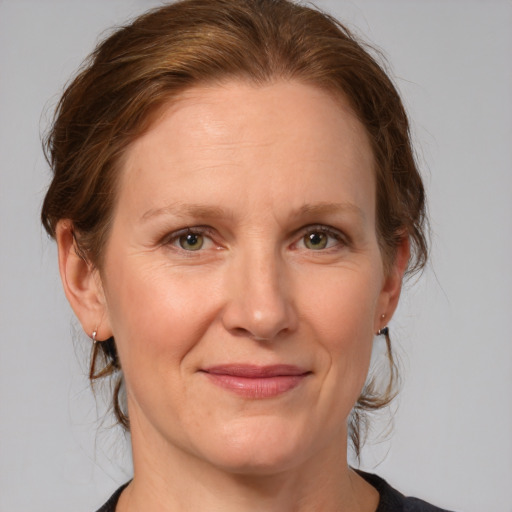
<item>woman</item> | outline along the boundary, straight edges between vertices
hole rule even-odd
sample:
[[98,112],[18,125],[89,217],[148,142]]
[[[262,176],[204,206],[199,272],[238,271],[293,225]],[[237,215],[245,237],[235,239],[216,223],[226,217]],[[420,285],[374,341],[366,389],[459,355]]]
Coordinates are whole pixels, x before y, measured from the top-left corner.
[[[317,11],[282,0],[185,0],[150,12],[104,40],[62,97],[46,148],[55,175],[43,204],[42,223],[58,243],[60,271],[66,295],[92,345],[91,379],[108,376],[115,378],[114,408],[119,422],[131,431],[135,477],[100,510],[204,510],[355,511],[440,510],[421,501],[402,496],[377,477],[354,471],[346,462],[349,435],[357,452],[365,410],[378,409],[392,399],[394,369],[387,325],[396,308],[404,274],[423,268],[426,257],[423,186],[412,155],[407,119],[398,94],[385,73],[342,25]],[[371,381],[365,385],[374,335],[386,336],[391,369],[389,384],[380,395]]]

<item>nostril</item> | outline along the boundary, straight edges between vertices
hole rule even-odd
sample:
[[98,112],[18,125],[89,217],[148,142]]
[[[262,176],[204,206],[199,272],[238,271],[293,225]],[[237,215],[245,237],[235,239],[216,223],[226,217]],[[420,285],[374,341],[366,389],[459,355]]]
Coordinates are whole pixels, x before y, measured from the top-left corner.
[[276,272],[271,272],[272,261],[266,268],[268,274],[266,278],[262,280],[262,274],[250,275],[246,272],[237,274],[238,278],[230,281],[230,293],[221,312],[223,327],[234,336],[264,342],[282,338],[285,333],[289,333],[295,329],[297,317],[293,303],[279,285]]
[[237,327],[233,329],[232,330],[233,334],[237,336],[249,337],[251,336],[250,332],[246,329],[241,327]]

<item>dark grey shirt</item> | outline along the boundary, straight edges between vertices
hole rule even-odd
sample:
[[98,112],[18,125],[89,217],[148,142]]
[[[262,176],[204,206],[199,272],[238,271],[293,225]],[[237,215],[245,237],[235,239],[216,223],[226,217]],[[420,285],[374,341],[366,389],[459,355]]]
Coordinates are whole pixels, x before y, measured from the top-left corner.
[[[436,507],[416,498],[410,497],[406,497],[396,490],[391,487],[385,480],[376,475],[357,471],[369,483],[376,488],[380,495],[379,505],[375,512],[450,512],[446,510]],[[121,493],[127,484],[125,484],[116,491],[111,497],[97,512],[115,512],[115,508]]]

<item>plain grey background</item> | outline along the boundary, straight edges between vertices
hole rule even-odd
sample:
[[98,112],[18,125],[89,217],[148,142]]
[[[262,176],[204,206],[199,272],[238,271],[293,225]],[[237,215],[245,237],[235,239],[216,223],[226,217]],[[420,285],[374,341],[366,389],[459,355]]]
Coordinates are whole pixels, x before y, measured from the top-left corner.
[[[413,122],[413,132],[428,191],[433,232],[431,265],[417,283],[407,285],[400,309],[391,325],[394,344],[402,359],[403,385],[392,435],[368,444],[363,453],[363,467],[383,476],[405,493],[417,495],[447,508],[468,512],[512,511],[512,119],[512,2],[504,0],[368,0],[346,1],[326,0],[317,2],[385,51]],[[118,431],[109,429],[110,419],[102,422],[101,398],[95,403],[84,375],[90,343],[77,326],[62,294],[57,269],[56,248],[39,227],[39,210],[50,175],[41,152],[40,137],[62,87],[105,30],[159,3],[147,0],[0,0],[0,485],[0,512],[94,511],[118,485],[131,477],[127,442]]]

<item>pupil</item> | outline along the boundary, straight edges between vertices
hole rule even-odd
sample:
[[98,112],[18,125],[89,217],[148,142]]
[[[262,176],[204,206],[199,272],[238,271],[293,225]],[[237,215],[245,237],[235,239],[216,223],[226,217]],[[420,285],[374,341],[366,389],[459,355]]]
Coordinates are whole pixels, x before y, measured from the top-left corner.
[[198,239],[197,235],[193,234],[189,234],[188,236],[187,234],[187,243],[192,246],[196,245],[198,241]]
[[323,241],[324,235],[320,233],[314,233],[310,235],[310,242],[314,245],[318,245],[322,243]]

